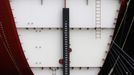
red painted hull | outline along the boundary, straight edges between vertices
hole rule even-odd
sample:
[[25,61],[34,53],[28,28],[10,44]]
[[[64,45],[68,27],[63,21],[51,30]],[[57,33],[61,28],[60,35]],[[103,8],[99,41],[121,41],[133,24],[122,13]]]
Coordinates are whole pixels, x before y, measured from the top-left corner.
[[28,64],[24,54],[23,51],[19,38],[17,33],[17,29],[16,28],[14,19],[10,5],[9,0],[0,0],[0,74],[3,75],[33,75],[33,74]]

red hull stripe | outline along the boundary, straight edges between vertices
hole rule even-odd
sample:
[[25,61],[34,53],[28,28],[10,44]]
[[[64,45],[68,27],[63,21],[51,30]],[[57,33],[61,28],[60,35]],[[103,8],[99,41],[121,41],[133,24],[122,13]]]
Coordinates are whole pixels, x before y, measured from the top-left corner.
[[20,41],[18,35],[17,30],[16,28],[14,19],[10,5],[9,0],[0,0],[0,74],[3,75],[33,75],[33,73],[30,68],[24,54]]

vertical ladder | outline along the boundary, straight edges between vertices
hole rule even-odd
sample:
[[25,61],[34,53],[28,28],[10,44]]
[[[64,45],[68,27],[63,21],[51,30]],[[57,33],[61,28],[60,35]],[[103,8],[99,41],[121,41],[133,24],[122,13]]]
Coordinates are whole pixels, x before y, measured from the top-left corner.
[[63,8],[63,62],[64,60],[63,65],[63,75],[70,75],[70,57],[69,54],[70,56],[69,47],[70,49],[69,44],[69,27],[70,29],[69,24],[69,8]]
[[95,18],[95,22],[96,26],[95,25],[96,29],[95,33],[96,35],[94,36],[98,39],[101,38],[101,0],[96,0],[95,5],[96,3],[95,7],[96,5],[95,9],[96,7],[95,12],[96,14]]

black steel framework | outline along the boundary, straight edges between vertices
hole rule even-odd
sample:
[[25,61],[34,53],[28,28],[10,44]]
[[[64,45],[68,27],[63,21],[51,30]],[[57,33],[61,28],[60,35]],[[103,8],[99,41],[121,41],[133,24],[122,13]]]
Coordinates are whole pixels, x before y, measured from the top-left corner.
[[[98,75],[133,75],[134,73],[134,49],[133,51],[134,47],[134,10],[133,12],[134,8],[134,0],[129,0],[126,7],[120,9],[123,11],[118,12],[120,13],[119,14],[116,26],[115,31],[112,42],[111,43],[110,50],[106,58],[105,62]],[[124,10],[121,9],[126,9]],[[121,16],[122,15],[124,16]]]

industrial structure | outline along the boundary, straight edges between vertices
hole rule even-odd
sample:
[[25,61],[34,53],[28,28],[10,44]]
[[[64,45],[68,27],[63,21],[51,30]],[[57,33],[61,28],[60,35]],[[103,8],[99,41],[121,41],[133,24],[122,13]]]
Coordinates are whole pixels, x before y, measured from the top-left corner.
[[134,75],[134,21],[134,0],[0,0],[0,75]]

